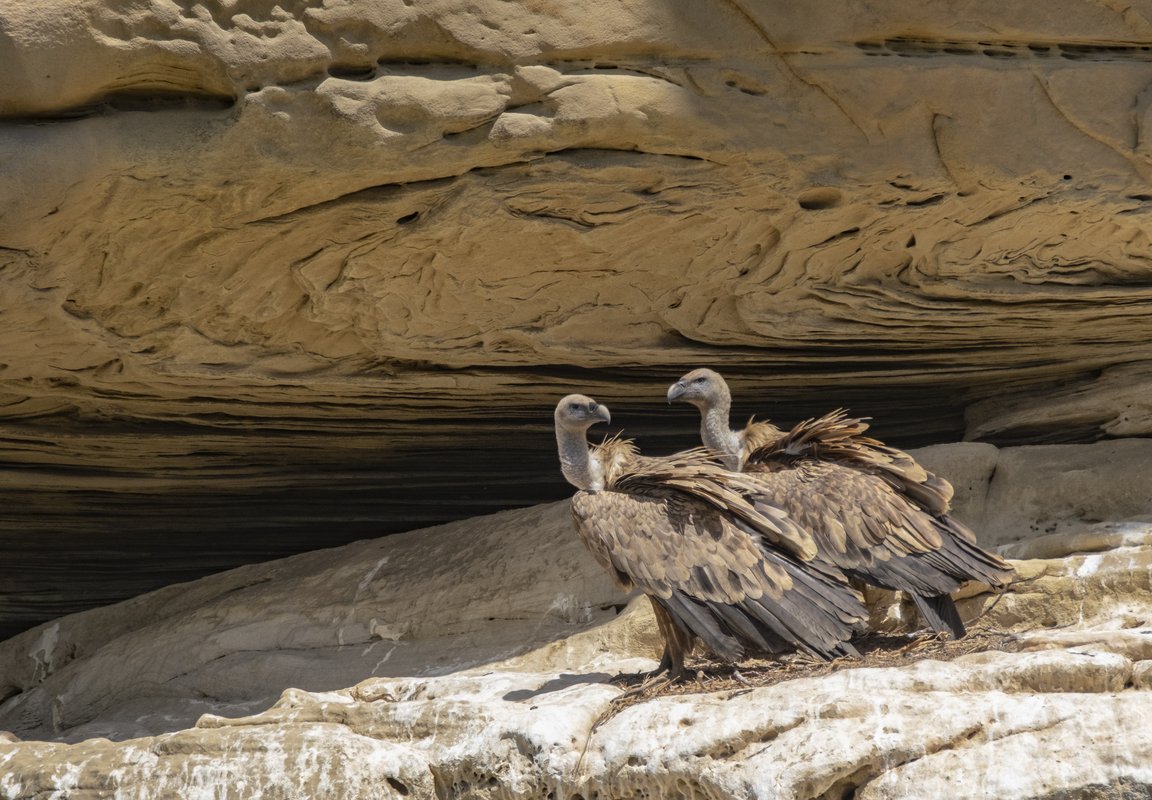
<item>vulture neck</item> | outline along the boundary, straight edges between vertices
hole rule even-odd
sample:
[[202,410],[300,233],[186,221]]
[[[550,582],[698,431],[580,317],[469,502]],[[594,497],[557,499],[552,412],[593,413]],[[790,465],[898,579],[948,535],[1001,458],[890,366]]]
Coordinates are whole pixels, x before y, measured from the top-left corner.
[[598,458],[590,450],[586,436],[586,431],[575,431],[557,426],[556,433],[561,470],[566,480],[578,489],[592,491],[601,491],[604,487],[603,469]]
[[722,398],[714,404],[701,409],[701,440],[706,447],[722,455],[725,467],[733,471],[739,471],[741,466],[742,445],[740,435],[729,427],[729,421],[731,400]]

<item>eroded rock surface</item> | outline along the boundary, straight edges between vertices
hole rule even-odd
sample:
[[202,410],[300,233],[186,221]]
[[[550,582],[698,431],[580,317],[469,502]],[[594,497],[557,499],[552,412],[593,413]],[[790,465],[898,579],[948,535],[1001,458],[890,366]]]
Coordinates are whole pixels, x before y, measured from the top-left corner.
[[[119,796],[184,796],[198,788],[224,798],[340,795],[344,797],[539,797],[554,796],[769,798],[862,797],[1033,798],[1060,792],[1112,791],[1115,797],[1138,796],[1152,784],[1148,763],[1152,693],[1125,687],[1133,662],[1104,649],[1083,647],[1071,651],[1003,655],[971,662],[926,662],[910,670],[850,670],[813,681],[798,681],[767,688],[652,700],[624,710],[590,734],[590,728],[620,690],[604,685],[570,684],[533,674],[505,673],[488,677],[369,681],[343,693],[288,693],[268,712],[242,719],[203,718],[195,729],[117,744],[98,739],[75,745],[32,743],[0,745],[0,761],[9,771],[2,786],[16,798],[56,790],[117,792]],[[71,774],[55,778],[43,765],[65,757],[76,765]],[[1023,677],[1016,682],[981,679],[1015,666]]]
[[907,668],[853,669],[765,688],[662,698],[637,704],[592,730],[620,690],[604,683],[603,668],[635,667],[636,661],[614,660],[594,672],[524,673],[497,666],[458,676],[369,680],[347,690],[330,692],[287,691],[270,710],[236,720],[207,715],[187,730],[118,742],[97,738],[71,745],[35,741],[0,744],[1,786],[14,799],[55,791],[133,796],[211,796],[478,797],[610,796],[685,797],[843,797],[972,797],[1039,798],[1062,792],[1112,791],[1115,796],[1139,796],[1151,787],[1149,725],[1152,699],[1141,679],[1152,658],[1152,628],[1112,628],[1112,620],[1097,618],[1077,631],[1025,637],[1027,652],[974,654],[951,662],[924,661]]
[[[296,2],[156,0],[7,0],[0,11],[0,417],[1,505],[16,509],[0,543],[21,566],[0,577],[8,632],[74,609],[241,563],[367,536],[560,497],[563,484],[541,480],[550,447],[546,413],[557,397],[577,388],[610,402],[633,433],[690,432],[689,414],[655,412],[666,382],[699,363],[724,368],[742,402],[737,409],[795,421],[840,405],[879,418],[879,434],[904,444],[980,437],[1002,443],[1082,441],[1152,432],[1147,386],[1152,379],[1147,94],[1152,11],[1074,0],[1053,0],[1040,14],[984,0],[953,9],[818,2],[659,0],[583,5],[476,0]],[[90,566],[70,571],[46,555],[63,549]],[[451,492],[429,489],[432,464]]]
[[[575,538],[564,503],[514,511],[248,567],[62,619],[0,644],[0,731],[0,794],[20,799],[46,795],[144,797],[551,797],[866,798],[953,797],[1138,797],[1152,791],[1152,522],[1136,519],[1090,522],[1072,512],[1074,497],[1106,496],[1107,471],[1087,472],[1078,488],[1047,480],[1048,447],[1019,448],[1018,462],[1036,469],[1005,473],[1017,495],[1066,499],[1054,532],[1036,537],[1051,521],[1008,516],[993,534],[1017,567],[1019,580],[998,599],[974,584],[961,591],[959,608],[973,630],[1008,633],[1014,647],[898,666],[872,656],[828,674],[787,679],[763,688],[727,688],[648,700],[609,714],[621,691],[608,677],[655,667],[660,644],[647,601],[622,598]],[[965,444],[923,452],[935,470],[955,465],[961,507],[971,520],[998,507],[995,493],[960,478],[1005,457],[989,445]],[[870,595],[876,629],[899,637],[917,623],[910,603],[876,591]],[[1101,445],[1065,447],[1068,464],[1094,458]]]
[[[928,10],[909,17],[866,8],[847,15],[819,5],[652,2],[606,7],[592,20],[577,8],[457,2],[360,4],[74,3],[8,3],[0,107],[8,169],[2,231],[15,346],[4,375],[12,412],[41,413],[54,404],[142,414],[193,389],[223,402],[244,395],[244,415],[265,416],[261,402],[331,391],[345,404],[373,387],[418,391],[431,379],[415,365],[460,368],[661,365],[724,357],[744,366],[776,366],[778,386],[821,363],[824,387],[847,378],[906,387],[925,378],[975,390],[1059,378],[1147,358],[1148,242],[1143,232],[1149,164],[1141,133],[1148,54],[1138,43],[1152,31],[1142,16],[1068,0],[1033,22],[986,2],[964,23]],[[474,389],[481,376],[468,371],[455,391]],[[75,382],[51,382],[49,367],[70,372]],[[194,408],[178,402],[163,415],[186,417]]]

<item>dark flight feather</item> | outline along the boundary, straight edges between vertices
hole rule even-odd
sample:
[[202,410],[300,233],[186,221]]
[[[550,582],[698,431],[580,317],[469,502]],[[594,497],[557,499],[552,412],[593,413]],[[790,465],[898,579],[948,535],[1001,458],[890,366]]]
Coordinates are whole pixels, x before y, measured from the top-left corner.
[[807,421],[767,442],[766,429],[756,430],[745,440],[762,442],[747,454],[743,471],[757,478],[762,492],[755,499],[783,509],[815,537],[820,559],[837,566],[850,576],[871,584],[907,591],[932,629],[961,638],[966,631],[950,595],[965,581],[976,580],[998,588],[1010,582],[1014,569],[1003,559],[976,546],[974,533],[948,514],[952,486],[923,468],[911,456],[863,435],[867,424],[837,411],[818,419]]

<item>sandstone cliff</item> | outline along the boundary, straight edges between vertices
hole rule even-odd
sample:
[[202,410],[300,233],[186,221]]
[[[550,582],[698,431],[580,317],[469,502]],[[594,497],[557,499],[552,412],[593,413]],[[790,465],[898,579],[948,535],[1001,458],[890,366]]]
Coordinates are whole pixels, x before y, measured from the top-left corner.
[[[686,415],[652,419],[663,385],[692,364],[725,368],[747,411],[796,420],[838,404],[879,416],[884,436],[913,444],[975,437],[999,443],[1064,442],[1149,434],[1149,157],[1145,131],[1152,8],[1054,0],[1035,12],[985,0],[954,7],[761,0],[506,3],[501,0],[287,2],[159,0],[5,0],[0,9],[0,302],[5,337],[0,355],[0,456],[8,465],[0,502],[37,511],[17,518],[2,542],[26,564],[5,588],[10,631],[66,611],[233,565],[369,535],[413,527],[563,495],[551,472],[544,410],[574,385],[613,404],[633,432],[665,435],[692,427]],[[80,555],[88,571],[46,565],[41,539]],[[429,492],[426,471],[435,471],[451,492]],[[478,486],[472,464],[499,478]],[[162,535],[171,543],[169,555],[148,544]]]
[[[1152,161],[1146,132],[1152,71],[1152,7],[1148,3],[936,4],[766,0],[639,0],[579,3],[489,0],[0,0],[0,584],[0,638],[33,628],[0,646],[0,729],[0,796],[298,796],[402,796],[1123,797],[1149,794],[1149,449],[1152,426]],[[994,544],[1012,547],[1025,579],[994,608],[977,593],[965,610],[1020,636],[1015,651],[839,673],[770,687],[644,702],[592,729],[617,692],[602,676],[651,664],[653,631],[641,607],[627,609],[569,534],[561,507],[532,505],[562,497],[546,410],[573,388],[598,396],[651,452],[689,443],[693,415],[659,407],[665,385],[691,365],[724,369],[746,413],[792,422],[839,405],[877,417],[877,433],[895,443],[982,442],[927,452],[960,487],[962,514]],[[374,537],[513,506],[532,508],[378,540]],[[898,630],[905,610],[878,596],[877,624]],[[172,587],[215,570],[345,544]],[[34,627],[61,614],[141,596]]]
[[[1097,464],[1106,445],[996,449],[987,445],[960,445],[919,452],[924,462],[957,480],[959,512],[970,521],[984,520],[988,544],[1000,543],[1017,564],[1020,580],[997,602],[975,587],[959,605],[976,632],[1009,632],[1009,647],[947,660],[918,659],[896,666],[882,656],[907,645],[902,638],[835,673],[788,679],[779,665],[758,668],[784,680],[763,688],[729,687],[641,702],[595,725],[623,690],[606,682],[611,674],[653,668],[660,643],[646,602],[626,603],[575,538],[563,503],[504,513],[248,567],[55,621],[0,645],[0,731],[0,793],[7,798],[65,797],[456,797],[957,798],[1142,797],[1152,789],[1152,507],[1133,508],[1100,522],[1100,509],[1124,489],[1112,475],[1078,471],[1075,486],[1054,479],[1053,463]],[[912,609],[878,593],[873,599],[880,630],[905,631]],[[1152,449],[1107,455],[1132,470]]]
[[[498,0],[358,3],[9,2],[4,5],[0,115],[6,177],[0,203],[8,341],[3,378],[9,417],[69,407],[82,412],[186,420],[204,416],[283,418],[297,405],[326,399],[315,426],[432,397],[446,411],[508,379],[503,368],[522,367],[520,396],[495,401],[503,409],[545,401],[560,383],[547,367],[642,367],[619,393],[650,398],[651,369],[720,358],[774,386],[883,385],[893,398],[915,386],[966,392],[967,402],[1057,379],[1088,386],[1145,381],[1148,344],[1147,146],[1143,135],[1151,24],[1139,9],[1058,0],[1035,18],[989,1],[954,10],[875,6],[842,13],[837,3],[677,2],[507,4]],[[1074,418],[1078,427],[1148,433],[1147,411],[1095,393]],[[1071,421],[1067,389],[1050,411],[1028,423],[1000,403],[981,406],[971,424],[1001,434]]]

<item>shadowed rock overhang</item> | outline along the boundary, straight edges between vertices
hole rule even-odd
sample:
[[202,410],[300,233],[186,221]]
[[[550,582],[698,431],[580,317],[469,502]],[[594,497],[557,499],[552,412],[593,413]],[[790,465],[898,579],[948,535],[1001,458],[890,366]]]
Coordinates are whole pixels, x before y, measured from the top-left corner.
[[692,415],[659,407],[664,385],[693,365],[721,367],[752,412],[792,422],[840,406],[877,418],[876,433],[900,446],[973,438],[1007,445],[1149,435],[1152,344],[1152,194],[1145,100],[1152,30],[1141,16],[1072,0],[1047,4],[1044,15],[981,1],[961,20],[938,8],[854,9],[831,3],[651,1],[602,7],[593,20],[577,6],[440,1],[415,4],[123,3],[15,0],[0,11],[0,164],[0,458],[3,504],[0,635],[60,613],[227,566],[564,495],[549,443],[548,414],[557,397],[577,389],[607,401],[651,452],[690,442]]

